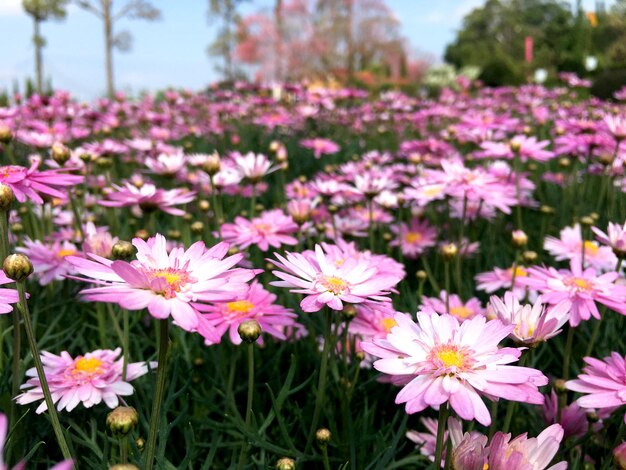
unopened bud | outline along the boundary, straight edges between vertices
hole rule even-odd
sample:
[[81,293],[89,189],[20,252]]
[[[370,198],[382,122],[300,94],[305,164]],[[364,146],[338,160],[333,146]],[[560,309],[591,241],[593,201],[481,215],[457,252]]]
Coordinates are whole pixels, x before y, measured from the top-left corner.
[[198,202],[198,206],[201,211],[206,212],[210,210],[210,205],[209,201],[205,200],[201,200]]
[[351,304],[346,304],[343,309],[342,312],[342,318],[346,321],[350,321],[356,317],[357,315],[357,311],[355,306]]
[[569,167],[571,163],[569,159],[565,157],[558,159],[558,163],[560,167],[565,168]]
[[590,226],[594,225],[595,222],[593,218],[589,216],[584,216],[580,218],[580,223],[585,226]]
[[7,144],[11,142],[13,138],[13,134],[8,126],[4,124],[0,124],[0,143],[5,144]]
[[135,237],[139,238],[145,241],[147,241],[150,237],[150,233],[145,229],[140,229],[135,232]]
[[522,253],[522,257],[523,261],[527,264],[534,264],[538,258],[538,254],[534,251],[528,250]]
[[510,141],[509,144],[510,148],[512,152],[517,153],[521,150],[521,143],[518,141]]
[[332,435],[330,431],[325,428],[321,428],[316,431],[316,439],[319,445],[325,445],[329,443],[327,442],[330,442]]
[[170,229],[172,230],[168,230],[167,234],[168,238],[170,238],[174,240],[179,240],[182,236],[181,232],[180,231],[175,229]]
[[139,467],[136,466],[132,464],[127,463],[125,464],[117,464],[110,467],[109,466],[109,470],[139,470]]
[[528,237],[523,230],[514,230],[512,233],[512,242],[514,246],[520,248],[526,245],[528,241]]
[[134,248],[132,244],[127,241],[121,240],[117,242],[112,246],[111,253],[113,258],[119,260],[127,260],[132,256],[134,252]]
[[138,412],[132,407],[119,406],[107,414],[106,423],[110,431],[115,435],[120,436],[124,436],[134,429],[138,423]]
[[203,165],[203,168],[206,173],[212,176],[219,172],[221,167],[221,160],[219,155],[216,151],[213,154],[209,155]]
[[276,470],[295,470],[296,468],[296,464],[294,460],[290,458],[286,457],[279,459],[276,464]]
[[421,282],[423,282],[427,280],[428,276],[426,271],[422,270],[418,270],[415,275],[416,275],[416,278]]
[[110,157],[102,155],[102,156],[97,157],[95,162],[96,166],[102,169],[106,169],[111,167],[113,163],[112,159]]
[[0,183],[0,212],[4,212],[8,211],[11,205],[15,199],[14,193],[11,187],[5,184]]
[[440,248],[440,252],[444,260],[445,261],[449,261],[455,258],[458,254],[458,249],[455,243],[449,243],[444,245]]
[[33,266],[29,258],[23,254],[11,254],[3,261],[3,270],[7,277],[17,282],[23,282],[33,273]]
[[567,392],[567,387],[566,389],[565,383],[566,381],[562,379],[556,379],[554,383],[554,388],[557,394],[563,394]]
[[203,222],[199,221],[196,221],[192,223],[190,227],[191,232],[195,234],[200,234],[202,233],[204,229],[204,225]]
[[51,156],[53,160],[61,166],[63,166],[69,159],[71,155],[69,148],[60,142],[55,142],[51,148]]
[[239,335],[243,342],[252,343],[256,341],[259,337],[262,331],[260,325],[257,321],[253,319],[249,319],[244,321],[239,325],[237,330]]
[[24,228],[22,224],[18,222],[12,224],[10,229],[11,233],[18,234],[22,233],[24,230]]
[[552,207],[547,205],[541,205],[539,209],[541,213],[545,214],[546,215],[550,215],[554,213],[555,211],[556,210]]

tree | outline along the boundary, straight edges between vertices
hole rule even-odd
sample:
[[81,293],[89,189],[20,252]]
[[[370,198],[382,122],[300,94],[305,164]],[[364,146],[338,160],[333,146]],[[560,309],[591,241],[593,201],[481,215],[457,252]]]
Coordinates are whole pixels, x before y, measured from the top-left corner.
[[209,0],[209,8],[208,17],[210,22],[217,20],[221,23],[216,39],[207,47],[207,53],[211,56],[219,57],[223,60],[223,64],[217,67],[223,74],[227,80],[233,80],[235,76],[234,57],[234,52],[236,45],[237,26],[241,20],[240,16],[237,12],[237,6],[247,0]]
[[51,18],[56,19],[63,19],[66,15],[66,5],[68,0],[22,0],[22,6],[24,10],[33,20],[33,42],[35,50],[35,72],[36,90],[40,95],[43,91],[43,65],[42,50],[46,43],[44,38],[41,34],[41,23]]
[[130,0],[115,13],[113,9],[113,0],[75,0],[78,6],[92,13],[102,20],[104,29],[105,43],[105,62],[107,93],[109,98],[113,98],[115,92],[114,81],[113,58],[113,47],[121,51],[127,51],[131,48],[132,40],[132,36],[128,31],[124,31],[114,34],[114,26],[117,21],[123,18],[136,19],[144,19],[149,21],[153,21],[160,18],[160,10],[151,5],[149,1],[145,0]]

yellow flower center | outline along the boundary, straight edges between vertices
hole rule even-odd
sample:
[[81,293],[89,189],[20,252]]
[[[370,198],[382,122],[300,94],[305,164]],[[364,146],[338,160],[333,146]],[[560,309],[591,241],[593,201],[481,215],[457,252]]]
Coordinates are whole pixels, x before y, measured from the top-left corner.
[[438,195],[442,192],[442,188],[438,186],[430,186],[432,187],[424,188],[423,192],[425,196],[432,197]]
[[465,365],[465,355],[460,351],[456,348],[452,347],[444,347],[437,352],[437,358],[448,368],[453,367],[460,368]]
[[527,277],[528,273],[524,268],[517,266],[513,272],[513,268],[509,268],[509,272],[511,276],[515,276],[516,278],[521,277]]
[[74,373],[86,373],[91,374],[100,372],[101,367],[103,363],[100,359],[95,358],[91,358],[81,357],[75,361],[74,368]]
[[73,255],[77,252],[75,250],[69,249],[62,249],[57,252],[57,256],[61,258],[65,258],[64,257]]
[[322,284],[326,289],[336,295],[342,294],[346,289],[348,285],[347,282],[340,278],[335,276],[328,276],[323,279]]
[[258,232],[265,233],[270,232],[271,228],[272,227],[268,224],[264,223],[259,223],[254,225]]
[[230,312],[243,313],[247,313],[251,311],[254,307],[253,303],[247,300],[240,300],[227,303],[227,307]]
[[417,243],[421,241],[423,237],[421,233],[419,232],[407,232],[405,236],[405,241],[410,244],[412,244]]
[[599,249],[600,248],[591,241],[584,241],[583,245],[585,254],[588,255],[593,255],[591,256],[597,255]]
[[181,274],[167,270],[158,270],[153,273],[154,278],[155,277],[163,278],[170,286],[172,286],[179,284],[181,280]]
[[590,288],[590,284],[587,280],[580,278],[572,278],[570,281],[570,285],[574,284],[573,285],[580,289],[585,289],[585,290]]
[[392,318],[385,318],[381,320],[381,324],[385,332],[389,333],[392,328],[397,325],[396,321]]
[[450,314],[456,317],[465,319],[475,312],[473,310],[465,306],[457,306],[455,307],[451,307],[450,310]]

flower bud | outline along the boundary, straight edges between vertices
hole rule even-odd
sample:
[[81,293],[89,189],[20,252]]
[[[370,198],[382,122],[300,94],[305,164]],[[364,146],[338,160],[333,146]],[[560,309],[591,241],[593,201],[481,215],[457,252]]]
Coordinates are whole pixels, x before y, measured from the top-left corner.
[[319,445],[321,446],[325,445],[329,443],[332,437],[332,436],[331,432],[327,429],[325,428],[321,428],[316,431],[316,439]]
[[286,457],[284,457],[277,461],[276,465],[276,469],[279,470],[294,470],[296,469],[296,465],[294,460],[290,458]]
[[113,164],[113,162],[111,158],[107,156],[102,155],[98,157],[97,157],[95,161],[95,163],[97,167],[102,169],[106,169],[110,168]]
[[440,248],[440,252],[445,262],[446,261],[450,261],[455,258],[458,254],[458,249],[455,243],[449,243],[444,245]]
[[594,220],[591,216],[584,216],[580,218],[580,221],[581,225],[586,226],[590,226],[594,225],[595,221]]
[[209,201],[205,200],[201,200],[198,202],[198,206],[201,211],[206,212],[210,210],[210,205]]
[[119,260],[124,260],[128,259],[132,256],[134,252],[134,248],[132,244],[127,241],[121,240],[117,242],[112,246],[112,258]]
[[253,319],[249,319],[244,321],[239,325],[237,330],[239,335],[243,342],[252,343],[256,341],[259,337],[262,331],[260,325],[257,321]]
[[173,240],[180,240],[181,236],[182,238],[182,234],[179,230],[173,229],[169,230],[168,230],[167,234],[168,238],[172,239]]
[[512,152],[517,153],[521,150],[521,143],[518,141],[510,141],[509,144],[510,148]]
[[132,407],[119,406],[107,414],[106,423],[110,431],[115,435],[120,436],[124,436],[134,429],[138,423],[138,412]]
[[138,467],[132,464],[127,463],[125,464],[119,464],[109,467],[109,470],[140,470]]
[[135,232],[135,237],[139,238],[145,241],[147,241],[150,237],[150,233],[145,229],[140,229]]
[[428,276],[425,270],[418,270],[415,275],[418,280],[418,281],[423,282],[427,280]]
[[8,211],[11,205],[15,199],[14,193],[11,187],[7,185],[0,183],[0,212],[4,212]]
[[538,257],[538,255],[535,251],[527,250],[522,253],[522,257],[523,261],[527,264],[534,264]]
[[23,233],[24,229],[23,225],[21,223],[17,222],[13,224],[12,224],[10,228],[11,233],[16,234],[18,234]]
[[69,148],[60,142],[55,142],[51,148],[51,156],[53,160],[61,166],[63,166],[69,159],[71,155]]
[[216,151],[213,154],[209,155],[203,165],[204,171],[211,176],[216,174],[220,171],[221,165],[221,160],[219,155]]
[[202,234],[203,230],[204,230],[204,226],[203,222],[199,221],[196,221],[191,224],[190,229],[193,234]]
[[8,126],[4,124],[0,124],[0,143],[5,144],[7,144],[11,142],[13,138],[13,134]]
[[567,393],[567,389],[565,386],[565,380],[561,379],[557,379],[554,383],[554,388],[557,394],[562,394]]
[[33,265],[27,256],[23,254],[11,254],[3,261],[3,270],[7,277],[17,282],[23,282],[33,273]]
[[136,439],[135,443],[139,451],[142,451],[145,445],[145,439],[144,439],[141,437],[140,437]]
[[553,207],[547,205],[543,205],[541,206],[540,206],[539,210],[542,214],[549,215],[553,214],[555,211]]
[[345,304],[341,314],[344,321],[350,321],[356,317],[357,315],[357,311],[355,306],[351,304]]
[[613,450],[613,459],[615,467],[619,470],[626,470],[626,442],[624,442],[619,445]]
[[514,230],[512,233],[512,242],[515,247],[520,248],[526,245],[528,241],[528,237],[523,230]]

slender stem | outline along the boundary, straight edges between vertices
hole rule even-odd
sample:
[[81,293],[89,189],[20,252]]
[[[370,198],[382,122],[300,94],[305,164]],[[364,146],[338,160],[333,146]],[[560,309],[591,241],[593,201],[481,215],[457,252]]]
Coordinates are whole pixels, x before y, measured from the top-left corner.
[[438,423],[436,442],[435,461],[435,469],[440,469],[441,467],[442,458],[444,445],[444,436],[447,418],[448,416],[448,406],[447,402],[441,405],[440,404]]
[[[250,424],[251,420],[254,390],[254,342],[248,344],[248,383],[247,400],[245,416],[245,427],[247,432],[250,432]],[[247,445],[245,439],[241,448],[237,469],[239,470],[244,467],[246,460],[246,455]]]
[[445,260],[444,261],[444,272],[445,294],[445,299],[446,313],[450,315],[450,307],[449,303],[450,291],[450,278],[449,265],[449,261]]
[[75,230],[81,242],[84,240],[84,236],[82,228],[81,220],[78,209],[76,205],[76,201],[77,197],[74,194],[69,197],[70,205],[73,214]]
[[155,456],[157,435],[160,427],[161,409],[161,405],[163,398],[165,388],[166,376],[166,364],[169,345],[168,328],[169,324],[167,319],[159,320],[159,329],[160,333],[158,358],[157,375],[156,381],[157,381],[153,404],[150,425],[148,440],[146,448],[145,470],[152,469],[152,464]]
[[129,313],[127,309],[122,309],[123,323],[123,361],[122,380],[126,381],[128,365],[129,361]]
[[374,253],[374,231],[373,202],[373,198],[369,197],[368,200],[368,209],[369,223],[368,227],[369,241],[369,247],[371,252]]
[[64,435],[50,391],[36,341],[28,307],[25,295],[24,282],[16,282],[19,295],[19,308],[22,314],[25,329],[31,352],[46,404],[53,428],[64,459],[71,459],[72,457]]
[[601,311],[601,318],[595,321],[593,328],[591,337],[586,350],[585,356],[590,356],[593,351],[593,349],[598,338],[603,317],[604,317],[605,310],[604,307]]
[[122,464],[126,464],[128,460],[128,437],[126,434],[125,436],[121,436],[119,439],[120,453],[120,463]]
[[255,215],[256,208],[257,190],[256,183],[252,183],[252,194],[250,202],[250,212],[249,216],[251,220]]
[[566,381],[569,377],[570,367],[570,362],[572,350],[573,343],[574,331],[575,331],[573,327],[569,326],[567,336],[565,348],[564,352],[563,365],[562,379]]
[[497,425],[497,418],[499,402],[494,400],[492,403],[491,408],[491,420],[492,420],[491,424],[489,428],[488,435],[489,441],[492,438],[496,431]]
[[324,469],[327,470],[331,470],[331,469],[329,461],[327,445],[323,444],[321,447],[323,458]]
[[313,441],[316,431],[325,396],[325,392],[327,377],[327,371],[329,354],[331,349],[331,336],[332,318],[330,309],[327,308],[326,313],[326,329],[319,374],[315,405],[311,426],[305,449],[305,454],[309,451]]

